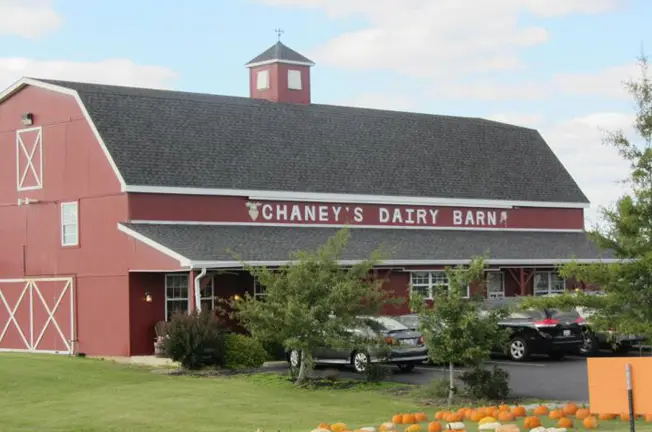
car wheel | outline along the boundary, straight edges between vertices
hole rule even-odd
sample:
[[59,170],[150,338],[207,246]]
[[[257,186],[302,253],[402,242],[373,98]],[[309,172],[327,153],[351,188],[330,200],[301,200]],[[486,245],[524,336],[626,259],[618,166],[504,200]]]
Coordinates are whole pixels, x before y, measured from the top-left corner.
[[527,342],[524,338],[520,337],[516,337],[511,340],[509,347],[509,355],[512,360],[517,361],[524,361],[528,359],[530,354],[529,349]]
[[599,352],[598,346],[598,342],[593,333],[588,331],[583,333],[583,341],[582,345],[579,350],[581,355],[590,356],[594,355]]
[[289,362],[291,367],[294,368],[299,368],[300,366],[301,359],[301,355],[300,351],[294,349],[290,351],[289,358]]
[[366,371],[370,361],[368,354],[364,352],[354,352],[352,358],[352,364],[355,371],[359,373],[363,373]]
[[400,363],[396,365],[398,366],[399,371],[404,372],[410,372],[414,370],[415,366],[415,364],[413,363]]
[[549,358],[553,360],[561,360],[565,357],[566,353],[565,352],[557,351],[551,351],[548,355]]

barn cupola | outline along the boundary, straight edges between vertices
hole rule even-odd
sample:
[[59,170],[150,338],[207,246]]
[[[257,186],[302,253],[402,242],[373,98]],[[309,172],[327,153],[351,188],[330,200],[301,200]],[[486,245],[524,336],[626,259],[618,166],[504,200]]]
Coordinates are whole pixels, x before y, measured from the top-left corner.
[[250,70],[250,98],[264,99],[276,102],[310,104],[311,100],[310,77],[310,68],[315,64],[306,57],[283,44],[280,40],[268,49],[253,59],[245,65]]

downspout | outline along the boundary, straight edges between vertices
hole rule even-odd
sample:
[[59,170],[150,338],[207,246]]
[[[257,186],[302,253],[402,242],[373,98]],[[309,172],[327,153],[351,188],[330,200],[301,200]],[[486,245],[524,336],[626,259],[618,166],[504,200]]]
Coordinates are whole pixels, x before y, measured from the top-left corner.
[[200,273],[195,277],[194,282],[195,310],[196,308],[197,312],[201,312],[201,298],[200,281],[202,277],[206,275],[207,271],[207,268],[202,268]]

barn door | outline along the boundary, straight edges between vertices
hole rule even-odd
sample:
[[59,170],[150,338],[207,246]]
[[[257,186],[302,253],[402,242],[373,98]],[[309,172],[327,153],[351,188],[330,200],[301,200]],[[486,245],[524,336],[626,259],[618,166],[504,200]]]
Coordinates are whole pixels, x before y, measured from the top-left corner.
[[74,354],[75,333],[75,311],[73,278],[36,278],[34,279],[0,279],[0,351],[18,351]]

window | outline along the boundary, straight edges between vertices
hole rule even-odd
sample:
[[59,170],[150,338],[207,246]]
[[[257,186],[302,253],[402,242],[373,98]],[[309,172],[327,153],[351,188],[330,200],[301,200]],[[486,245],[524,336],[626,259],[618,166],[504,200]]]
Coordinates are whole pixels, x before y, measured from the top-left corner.
[[201,306],[201,310],[213,310],[215,302],[214,285],[214,279],[212,275],[201,280],[202,285],[205,285],[200,288]]
[[255,279],[254,280],[254,298],[257,300],[264,300],[266,295],[266,288],[262,285]]
[[534,285],[534,295],[545,295],[559,293],[563,293],[565,290],[565,280],[558,275],[556,271],[548,271],[544,272],[535,272],[533,277]]
[[302,82],[301,71],[299,70],[288,70],[288,88],[292,90],[301,90],[302,88]]
[[175,311],[183,312],[187,312],[189,308],[189,299],[188,295],[189,291],[189,278],[187,274],[167,274],[165,281],[166,303],[166,316],[168,320]]
[[[431,272],[411,272],[411,290],[413,293],[417,293],[423,296],[427,299],[433,299],[433,289],[437,286],[443,286],[447,287],[449,286],[445,271],[433,271]],[[470,299],[470,287],[467,285],[465,297]]]
[[258,90],[269,89],[269,70],[262,70],[257,72],[257,88]]
[[61,238],[62,246],[74,246],[78,245],[78,202],[69,202],[67,203],[61,203]]
[[505,297],[504,279],[504,274],[501,272],[487,272],[486,278],[487,292],[487,298],[492,299],[497,299]]

